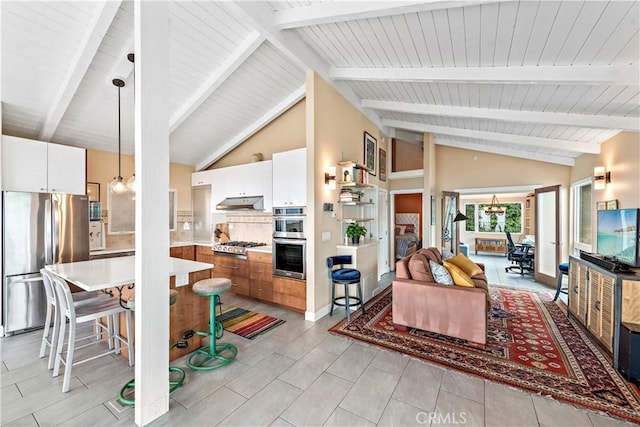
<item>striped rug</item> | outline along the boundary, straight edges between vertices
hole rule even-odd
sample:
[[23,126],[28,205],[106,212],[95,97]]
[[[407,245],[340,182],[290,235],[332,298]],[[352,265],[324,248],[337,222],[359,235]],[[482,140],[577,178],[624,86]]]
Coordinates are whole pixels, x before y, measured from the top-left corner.
[[222,314],[218,314],[217,319],[222,323],[225,330],[249,339],[253,339],[258,336],[286,322],[285,321],[274,317],[236,307],[226,307],[222,309]]

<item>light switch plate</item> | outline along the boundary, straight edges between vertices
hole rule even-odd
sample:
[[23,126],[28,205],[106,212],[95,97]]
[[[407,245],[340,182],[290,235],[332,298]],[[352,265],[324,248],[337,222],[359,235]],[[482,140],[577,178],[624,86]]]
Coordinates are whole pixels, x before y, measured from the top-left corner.
[[324,231],[326,232],[322,232],[322,241],[329,241],[331,237],[331,233],[328,231]]
[[175,277],[175,287],[187,285],[189,281],[189,274],[187,273],[183,274],[177,274]]

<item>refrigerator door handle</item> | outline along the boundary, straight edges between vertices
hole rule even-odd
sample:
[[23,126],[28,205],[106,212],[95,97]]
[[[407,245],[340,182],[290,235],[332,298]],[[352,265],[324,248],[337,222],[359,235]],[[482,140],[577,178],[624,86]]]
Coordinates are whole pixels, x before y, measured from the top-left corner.
[[53,264],[53,258],[52,235],[53,228],[52,219],[52,202],[50,198],[45,201],[45,219],[44,217],[45,225],[45,265]]

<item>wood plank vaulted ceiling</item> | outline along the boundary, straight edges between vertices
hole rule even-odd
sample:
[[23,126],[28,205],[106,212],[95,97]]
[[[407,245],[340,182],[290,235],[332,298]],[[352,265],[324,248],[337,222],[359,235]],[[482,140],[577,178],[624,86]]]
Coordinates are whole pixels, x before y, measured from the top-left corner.
[[[170,113],[170,160],[205,168],[305,97],[305,73],[312,68],[389,135],[397,130],[433,133],[438,144],[568,165],[583,153],[599,153],[601,143],[621,131],[640,131],[639,1],[468,1],[316,2],[291,0],[250,2],[212,1],[175,1],[169,3]],[[117,90],[111,83],[112,77],[124,77],[127,85],[122,89],[123,153],[133,153],[133,66],[125,57],[133,48],[133,3],[129,1],[3,1],[2,7],[2,130],[5,134],[109,151],[117,151]]]

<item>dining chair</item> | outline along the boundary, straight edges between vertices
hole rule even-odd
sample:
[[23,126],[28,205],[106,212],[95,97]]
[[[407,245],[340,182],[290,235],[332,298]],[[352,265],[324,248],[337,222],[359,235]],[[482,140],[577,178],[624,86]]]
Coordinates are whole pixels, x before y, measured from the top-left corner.
[[[59,315],[60,311],[57,301],[53,281],[53,274],[44,268],[40,270],[45,290],[47,305],[44,327],[39,356],[40,358],[44,358],[48,347],[49,349],[48,370],[53,369],[55,359],[54,355],[59,331],[60,319]],[[97,292],[82,291],[82,292],[71,293],[73,301],[76,306],[101,299],[108,299],[112,297],[102,292]],[[95,336],[97,340],[102,339],[103,333],[109,335],[111,330],[111,318],[109,317],[105,326],[98,318],[95,322]],[[112,341],[110,341],[110,348],[113,346]],[[53,322],[53,328],[50,327]]]
[[[56,357],[54,367],[53,376],[58,377],[60,365],[64,364],[65,368],[62,392],[69,392],[72,366],[93,360],[97,358],[111,354],[121,354],[121,343],[127,345],[129,366],[133,366],[134,361],[133,346],[130,339],[132,335],[131,322],[131,312],[122,305],[118,298],[112,298],[93,301],[80,305],[74,304],[72,295],[66,281],[57,276],[53,276],[56,296],[60,310],[60,329],[56,347]],[[102,341],[94,341],[95,333],[82,337],[76,337],[76,331],[78,324],[94,321],[104,317],[112,317],[112,328],[108,336],[108,340],[114,339],[114,348],[80,360],[74,360],[74,351],[93,345],[101,345]],[[125,313],[126,329],[127,338],[120,335],[119,326],[119,313]],[[69,331],[67,344],[65,350],[65,332],[67,321],[69,321]],[[89,340],[86,344],[76,345],[76,343],[83,340]]]

